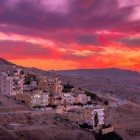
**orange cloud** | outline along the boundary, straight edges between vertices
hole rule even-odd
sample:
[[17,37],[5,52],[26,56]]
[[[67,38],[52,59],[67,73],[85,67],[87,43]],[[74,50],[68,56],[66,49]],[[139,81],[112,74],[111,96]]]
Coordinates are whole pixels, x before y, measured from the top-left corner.
[[[113,67],[131,69],[140,71],[140,51],[139,46],[136,46],[132,48],[130,47],[124,46],[124,45],[120,43],[108,42],[99,46],[94,44],[84,46],[84,45],[76,43],[77,42],[65,43],[59,42],[54,40],[46,39],[38,37],[32,37],[20,35],[13,34],[7,35],[9,34],[0,33],[0,41],[5,41],[4,44],[5,46],[0,45],[0,55],[5,58],[16,64],[28,67],[35,67],[47,70],[50,69],[64,69],[87,68],[108,68]],[[131,38],[139,38],[139,34],[132,35],[126,34]],[[101,34],[102,33],[107,34],[111,34],[111,32],[107,31],[99,31],[101,32],[97,32],[97,34]],[[124,34],[116,32],[115,31],[115,36],[124,35]],[[9,43],[7,42],[11,40],[10,44],[6,44],[5,42]]]
[[78,63],[70,60],[63,60],[59,59],[59,60],[54,59],[50,59],[46,60],[45,58],[45,60],[41,59],[19,59],[17,60],[9,60],[9,61],[18,65],[21,65],[27,67],[34,67],[39,68],[45,70],[51,70],[49,69],[57,70],[66,69],[70,69],[74,68],[78,66]]

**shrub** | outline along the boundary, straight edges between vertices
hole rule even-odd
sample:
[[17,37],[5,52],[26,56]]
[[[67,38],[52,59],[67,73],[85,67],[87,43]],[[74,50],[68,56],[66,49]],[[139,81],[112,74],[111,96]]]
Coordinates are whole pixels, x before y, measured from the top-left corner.
[[109,103],[108,100],[105,100],[104,103],[106,105],[110,104]]
[[81,125],[78,125],[82,128],[92,129],[93,127],[90,125],[86,123],[85,123]]
[[90,101],[88,101],[87,104],[90,105],[93,103]]
[[84,93],[89,96],[92,98],[90,99],[96,99],[97,97],[98,96],[94,93],[90,91],[86,90],[85,89]]
[[73,103],[73,105],[83,106],[84,105],[80,102],[76,103]]
[[63,87],[63,92],[71,92],[71,91],[74,87],[74,86],[69,84],[69,83],[63,85],[64,89]]

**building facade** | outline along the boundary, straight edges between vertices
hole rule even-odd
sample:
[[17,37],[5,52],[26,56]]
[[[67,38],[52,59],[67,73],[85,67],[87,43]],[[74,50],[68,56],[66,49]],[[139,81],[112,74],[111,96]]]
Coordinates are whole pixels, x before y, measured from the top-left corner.
[[85,123],[89,125],[90,126],[95,127],[102,126],[104,123],[104,110],[103,108],[91,107],[93,108],[85,107],[80,107],[82,108],[77,108],[71,109],[64,113],[63,115],[64,119],[68,120],[79,125],[83,125]]
[[49,97],[49,105],[54,105],[58,106],[64,104],[64,102],[61,96],[53,96]]
[[10,95],[22,94],[23,92],[23,91],[24,75],[21,73],[22,69],[16,69],[16,70],[12,72],[6,71],[8,72],[1,72],[0,75],[0,92],[1,94]]
[[64,105],[73,105],[75,102],[75,97],[68,93],[64,94],[63,93],[63,98],[62,98],[64,102]]
[[85,94],[78,94],[76,102],[82,103],[83,104],[87,104],[87,102],[91,101],[91,100],[90,96],[88,96]]
[[44,107],[48,106],[49,102],[49,94],[48,93],[44,93],[41,91],[36,91],[32,93],[17,94],[16,97],[16,99],[17,101],[26,103],[27,105],[28,106],[32,108],[37,107]]
[[42,79],[44,80],[40,81],[38,86],[39,90],[41,90],[51,94],[53,96],[61,96],[63,88],[63,87],[60,80],[57,79],[59,78],[45,78],[47,79]]

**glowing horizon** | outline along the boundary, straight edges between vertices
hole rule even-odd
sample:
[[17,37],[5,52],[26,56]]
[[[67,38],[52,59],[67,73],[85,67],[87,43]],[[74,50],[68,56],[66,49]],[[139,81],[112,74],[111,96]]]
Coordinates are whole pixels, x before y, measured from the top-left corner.
[[10,2],[2,1],[0,7],[0,57],[18,65],[29,67],[34,67],[46,70],[54,69],[54,70],[77,69],[118,68],[140,71],[140,20],[139,11],[140,7],[139,0],[132,1],[128,0],[112,0],[114,1],[106,0],[86,0],[73,0],[69,1],[65,0],[47,0],[49,1],[42,0],[38,1],[30,0],[8,0]]

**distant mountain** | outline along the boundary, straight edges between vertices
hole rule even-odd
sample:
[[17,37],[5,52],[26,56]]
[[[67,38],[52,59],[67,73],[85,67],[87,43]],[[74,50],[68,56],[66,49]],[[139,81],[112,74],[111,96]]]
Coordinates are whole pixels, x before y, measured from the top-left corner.
[[55,71],[55,73],[63,75],[78,76],[83,76],[102,77],[117,78],[124,78],[135,77],[140,76],[140,73],[139,73],[136,71],[121,69],[112,68],[108,68],[106,69],[81,69],[69,70],[65,70]]
[[[139,73],[136,71],[121,69],[112,68],[100,69],[81,69],[65,70],[61,70],[57,71],[53,70],[47,71],[36,68],[32,68],[22,67],[22,68],[33,72],[42,74],[43,75],[50,74],[48,75],[55,74],[56,74],[64,76],[72,76],[77,77],[81,76],[84,77],[82,76],[86,77],[84,76],[91,77],[99,77],[116,78],[124,78],[135,77],[139,77],[140,75],[140,73]],[[14,65],[14,64],[2,58],[0,58],[0,66],[10,66]],[[20,67],[22,66],[17,66]]]

